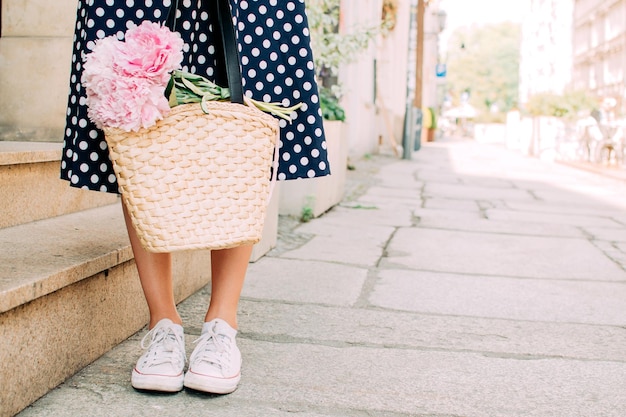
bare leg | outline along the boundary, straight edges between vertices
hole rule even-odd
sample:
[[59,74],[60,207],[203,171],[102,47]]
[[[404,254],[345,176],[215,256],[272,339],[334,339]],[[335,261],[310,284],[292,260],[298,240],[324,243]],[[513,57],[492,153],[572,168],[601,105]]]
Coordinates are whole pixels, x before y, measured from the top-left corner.
[[168,318],[178,325],[183,323],[177,311],[173,293],[172,260],[170,253],[152,253],[147,251],[143,248],[135,231],[131,223],[130,217],[124,204],[122,204],[125,220],[139,275],[140,280],[148,306],[150,315],[150,320],[149,327],[153,328],[161,319]]
[[252,244],[224,250],[212,251],[211,255],[212,269],[212,288],[210,305],[204,320],[208,321],[218,318],[226,321],[232,328],[237,329],[237,316],[238,304],[243,286],[246,272],[249,260],[252,250]]

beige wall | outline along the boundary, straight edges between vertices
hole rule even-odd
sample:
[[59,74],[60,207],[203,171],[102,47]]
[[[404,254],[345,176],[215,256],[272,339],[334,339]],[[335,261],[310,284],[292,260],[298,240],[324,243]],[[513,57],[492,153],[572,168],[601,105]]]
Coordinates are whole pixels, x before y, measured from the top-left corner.
[[425,20],[424,24],[425,28],[424,41],[424,56],[423,63],[424,67],[423,86],[423,106],[437,108],[440,103],[438,103],[438,80],[436,76],[436,67],[438,62],[439,52],[439,37],[441,30],[438,14],[439,10],[437,2],[431,0],[425,12]]
[[[342,104],[346,112],[345,133],[348,138],[349,158],[359,158],[368,153],[377,152],[379,122],[374,104],[374,65],[376,57],[376,50],[375,43],[371,43],[369,49],[361,54],[358,59],[351,63],[342,65],[339,72],[339,80],[342,85],[344,94]],[[341,0],[342,14],[341,18],[340,31],[349,31],[356,28],[372,27],[380,23],[382,7],[382,0]]]
[[410,0],[400,0],[396,25],[393,31],[381,39],[378,46],[378,69],[379,95],[389,114],[394,126],[394,131],[397,141],[401,142],[406,104],[407,94],[407,75],[409,46]]
[[[390,112],[394,127],[394,131],[397,141],[401,143],[407,99],[412,102],[413,97],[407,97],[409,55],[409,48],[416,45],[409,45],[409,41],[415,42],[415,36],[410,36],[410,26],[411,0],[400,0],[396,27],[390,34],[382,38],[378,46],[377,54],[379,62],[379,69],[378,78],[380,89],[380,95],[386,108]],[[422,99],[423,107],[438,107],[438,85],[441,81],[436,78],[436,66],[438,62],[440,26],[438,15],[439,10],[438,1],[431,0],[425,12]],[[411,83],[415,83],[412,78]]]
[[76,6],[76,0],[2,0],[2,33],[0,39],[0,140],[28,140],[61,141],[64,122],[72,48],[72,40]]

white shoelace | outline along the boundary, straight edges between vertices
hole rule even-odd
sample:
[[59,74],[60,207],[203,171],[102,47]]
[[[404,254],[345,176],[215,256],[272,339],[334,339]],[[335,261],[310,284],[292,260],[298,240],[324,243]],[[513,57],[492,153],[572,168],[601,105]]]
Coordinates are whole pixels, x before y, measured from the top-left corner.
[[[145,362],[146,366],[156,366],[167,363],[180,365],[181,356],[183,356],[180,346],[180,342],[177,337],[175,332],[171,327],[156,327],[149,331],[143,338],[141,342],[141,348],[149,350],[145,357]],[[145,341],[151,338],[149,345],[147,347]]]
[[199,361],[208,363],[216,366],[223,370],[223,365],[228,365],[231,359],[228,353],[230,350],[232,341],[230,337],[216,333],[214,328],[211,328],[192,343],[197,344],[201,347],[196,350],[194,355],[190,361],[193,362]]

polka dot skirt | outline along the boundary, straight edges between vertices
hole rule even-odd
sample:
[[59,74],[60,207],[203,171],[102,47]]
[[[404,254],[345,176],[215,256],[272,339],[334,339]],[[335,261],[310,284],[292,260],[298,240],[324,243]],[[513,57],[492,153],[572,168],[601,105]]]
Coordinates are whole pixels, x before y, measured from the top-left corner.
[[[279,180],[323,176],[330,173],[313,64],[304,0],[230,0],[239,48],[244,91],[248,97],[269,102],[282,102],[286,107],[302,102],[303,106],[291,124],[280,120],[281,132],[278,176]],[[121,40],[130,23],[139,24],[144,20],[164,22],[172,0],[79,0],[75,33],[64,147],[60,176],[76,187],[107,192],[118,193],[118,188],[103,133],[88,120],[84,92],[80,84],[84,56],[93,48],[95,40],[114,34]],[[207,11],[208,0],[179,0],[176,29],[185,40],[183,70],[203,75],[226,87],[224,65],[216,53],[212,33],[214,21]]]

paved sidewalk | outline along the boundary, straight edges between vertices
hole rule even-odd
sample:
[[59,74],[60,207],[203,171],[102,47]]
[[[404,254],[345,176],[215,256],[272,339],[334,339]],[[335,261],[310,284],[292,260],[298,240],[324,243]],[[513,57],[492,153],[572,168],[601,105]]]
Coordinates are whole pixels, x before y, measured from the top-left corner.
[[[569,167],[526,158],[498,146],[451,140],[425,144],[410,162],[383,156],[355,163],[357,170],[350,172],[349,193],[342,205],[302,226],[283,218],[279,246],[256,264],[251,264],[241,304],[239,345],[244,356],[242,384],[235,393],[225,396],[209,396],[187,391],[174,395],[157,395],[134,392],[129,383],[130,371],[139,355],[141,331],[20,414],[24,416],[257,416],[350,417],[451,416],[476,417],[509,416],[622,417],[626,415],[626,183]],[[206,288],[181,304],[189,350],[199,331],[209,295]]]

